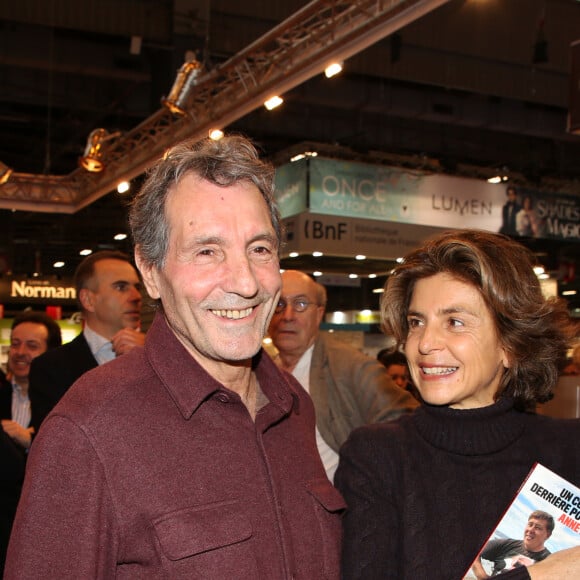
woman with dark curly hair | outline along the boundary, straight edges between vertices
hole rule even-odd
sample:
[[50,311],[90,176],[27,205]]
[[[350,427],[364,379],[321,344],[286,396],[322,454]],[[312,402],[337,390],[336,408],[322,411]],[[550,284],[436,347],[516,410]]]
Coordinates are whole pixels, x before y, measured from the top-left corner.
[[[408,359],[411,376],[424,402],[414,414],[391,423],[364,427],[353,432],[343,447],[335,482],[349,505],[344,522],[343,579],[457,579],[463,577],[536,461],[579,486],[580,482],[580,420],[558,420],[534,414],[535,405],[550,398],[573,331],[565,303],[543,297],[530,254],[523,246],[505,236],[470,229],[443,233],[407,256],[388,279],[381,303],[384,332],[395,337]],[[554,553],[541,563],[504,573],[505,579],[580,577],[580,548]],[[487,577],[482,569],[477,577]]]

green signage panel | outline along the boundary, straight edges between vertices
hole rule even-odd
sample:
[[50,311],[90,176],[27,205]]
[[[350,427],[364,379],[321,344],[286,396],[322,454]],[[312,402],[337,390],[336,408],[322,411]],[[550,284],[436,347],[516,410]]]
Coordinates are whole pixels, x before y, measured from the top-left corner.
[[413,223],[415,194],[423,178],[421,174],[403,171],[386,166],[343,161],[320,158],[315,158],[310,160],[310,210],[316,213],[400,222]]
[[282,217],[283,218],[298,214],[306,210],[308,203],[307,182],[308,184],[308,160],[304,159],[296,162],[287,164],[278,168],[277,167],[275,181],[275,198]]

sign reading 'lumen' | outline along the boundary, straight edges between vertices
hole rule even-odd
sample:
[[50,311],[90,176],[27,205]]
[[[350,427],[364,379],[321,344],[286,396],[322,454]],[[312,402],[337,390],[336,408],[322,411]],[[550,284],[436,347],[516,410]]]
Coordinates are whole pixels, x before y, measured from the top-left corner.
[[30,285],[25,281],[11,281],[11,288],[10,297],[15,298],[19,297],[24,298],[53,299],[76,299],[76,289],[73,287],[68,287],[44,285]]

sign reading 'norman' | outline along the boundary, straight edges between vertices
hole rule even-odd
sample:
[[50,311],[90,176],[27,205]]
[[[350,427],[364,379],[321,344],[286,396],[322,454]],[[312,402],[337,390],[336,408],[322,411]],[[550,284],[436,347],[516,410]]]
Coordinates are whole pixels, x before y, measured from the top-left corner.
[[45,284],[30,284],[25,280],[20,281],[12,280],[10,290],[10,298],[21,298],[45,300],[74,300],[76,297],[76,291],[74,287],[57,286]]

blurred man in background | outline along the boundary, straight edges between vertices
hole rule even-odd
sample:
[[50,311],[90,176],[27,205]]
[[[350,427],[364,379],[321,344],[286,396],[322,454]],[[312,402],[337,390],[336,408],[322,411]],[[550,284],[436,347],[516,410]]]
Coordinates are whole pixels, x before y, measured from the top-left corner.
[[280,367],[293,375],[311,395],[316,411],[316,431],[318,448],[328,476],[332,482],[338,462],[338,450],[354,428],[370,423],[392,420],[414,409],[418,405],[412,396],[395,385],[379,362],[346,344],[319,332],[319,326],[323,319],[326,305],[326,289],[306,274],[295,270],[289,270],[282,273],[282,293],[269,328],[269,334],[278,353],[275,360]]
[[79,265],[75,273],[75,283],[77,298],[84,321],[83,331],[75,339],[55,350],[48,352],[34,361],[30,373],[30,397],[32,404],[32,426],[37,432],[44,419],[76,380],[87,371],[130,351],[133,347],[143,345],[146,337],[140,330],[142,297],[140,277],[125,253],[106,250],[89,255]]
[[16,510],[24,477],[26,454],[32,439],[33,429],[30,425],[31,419],[31,406],[29,396],[29,374],[32,360],[49,350],[61,346],[61,331],[59,325],[45,313],[41,312],[26,311],[15,318],[11,327],[10,346],[8,357],[8,377],[2,374],[0,382],[0,416],[1,420],[0,443],[0,578],[2,575],[10,531]]

